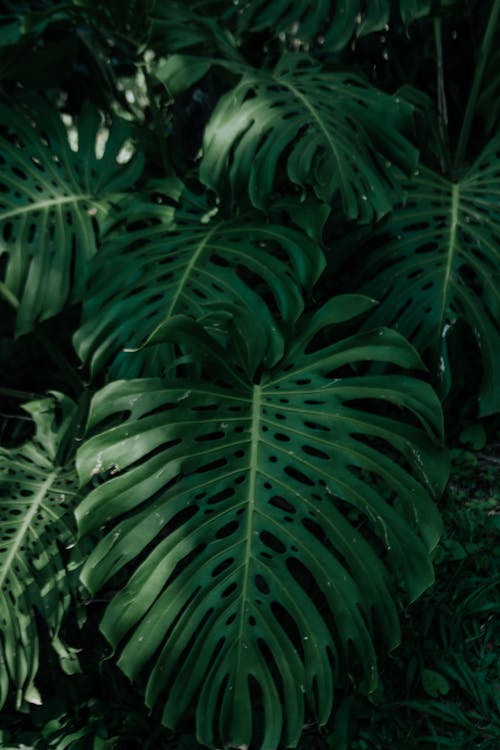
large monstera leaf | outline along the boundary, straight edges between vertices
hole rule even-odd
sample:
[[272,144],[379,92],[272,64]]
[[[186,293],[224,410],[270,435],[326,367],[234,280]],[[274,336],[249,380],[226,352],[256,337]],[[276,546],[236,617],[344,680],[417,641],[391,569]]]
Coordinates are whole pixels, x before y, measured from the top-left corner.
[[35,99],[27,106],[14,107],[6,102],[0,103],[0,256],[3,270],[0,279],[0,292],[17,310],[16,334],[28,333],[36,322],[57,314],[69,300],[78,300],[84,288],[87,266],[96,251],[96,241],[93,217],[99,218],[106,210],[110,198],[131,185],[141,170],[142,160],[138,152],[126,165],[118,162],[122,148],[130,135],[129,126],[117,120],[110,126],[103,154],[96,151],[101,122],[98,112],[88,107],[79,119],[72,150],[65,127],[56,109],[43,99]]
[[[260,31],[264,29],[275,29],[279,32],[286,32],[305,43],[320,38],[320,44],[331,51],[343,51],[354,37],[361,37],[386,27],[391,19],[391,0],[377,0],[367,3],[360,0],[337,0],[333,3],[329,0],[301,0],[291,3],[287,0],[244,0],[237,4],[239,26],[243,30]],[[431,5],[431,0],[400,0],[399,5],[402,20],[407,24],[417,18],[428,15]]]
[[[92,402],[89,428],[93,434],[79,450],[77,464],[82,483],[98,482],[76,510],[81,534],[104,527],[104,536],[85,564],[82,579],[93,593],[111,581],[115,592],[100,626],[119,655],[119,665],[130,678],[147,674],[146,704],[163,703],[163,723],[173,728],[194,703],[199,741],[209,746],[257,746],[272,748],[296,744],[304,722],[304,702],[322,724],[331,710],[335,677],[349,670],[370,691],[377,682],[376,656],[371,634],[375,628],[392,648],[399,642],[396,581],[412,600],[434,580],[429,554],[440,534],[440,521],[431,497],[439,494],[447,477],[447,463],[439,444],[442,431],[440,404],[430,386],[408,374],[393,373],[422,366],[414,348],[388,328],[342,338],[336,326],[366,311],[373,303],[367,297],[347,296],[336,298],[307,321],[279,365],[269,371],[261,368],[262,338],[253,320],[236,323],[231,339],[235,349],[228,352],[191,319],[179,315],[162,334],[189,344],[206,367],[204,378],[179,381],[144,379],[113,382],[97,393]],[[392,362],[393,374],[373,375],[366,366],[368,361]],[[253,351],[252,367],[236,366],[238,350]],[[253,729],[259,705],[265,717],[262,737]],[[329,328],[322,345],[317,343],[325,326]]]
[[17,690],[16,703],[19,708],[24,702],[41,703],[40,695],[35,685],[39,651],[37,618],[41,618],[47,626],[50,638],[65,671],[72,672],[78,667],[75,655],[60,639],[59,630],[77,582],[75,571],[76,557],[65,561],[61,549],[74,545],[75,533],[72,510],[79,487],[74,462],[74,452],[68,443],[73,437],[77,411],[74,402],[61,394],[55,394],[50,398],[30,402],[23,407],[31,414],[36,426],[35,437],[17,449],[0,449],[0,664],[0,707],[4,704],[11,686]]
[[480,395],[480,411],[484,416],[500,410],[500,396],[497,379],[500,368],[500,138],[496,137],[486,148],[466,174],[454,183],[423,167],[407,187],[407,199],[404,205],[395,210],[375,238],[377,246],[371,249],[363,266],[364,290],[382,302],[369,321],[370,325],[390,324],[410,339],[429,362],[437,377],[441,379],[444,394],[449,390],[448,340],[457,323],[462,321],[470,328],[478,344],[483,371],[483,380]]
[[156,191],[137,197],[119,213],[94,264],[89,294],[84,305],[84,322],[74,339],[81,359],[90,360],[94,371],[98,371],[113,359],[111,372],[115,377],[162,374],[172,361],[172,347],[163,345],[131,352],[151,337],[159,326],[168,324],[172,316],[182,313],[201,318],[210,313],[216,304],[221,307],[231,303],[252,311],[269,341],[269,357],[272,362],[281,356],[283,344],[272,311],[277,309],[282,327],[291,326],[303,309],[302,289],[310,289],[323,269],[324,258],[318,244],[302,232],[276,223],[267,223],[257,211],[236,219],[223,219],[205,194],[196,195],[175,178],[156,184]]
[[278,166],[283,164],[291,181],[301,187],[311,187],[319,198],[328,204],[339,195],[347,218],[366,223],[388,212],[393,204],[394,180],[401,170],[408,172],[416,165],[417,152],[407,139],[412,123],[412,107],[402,100],[375,89],[356,74],[324,72],[301,55],[286,55],[273,72],[253,70],[245,74],[237,85],[221,98],[205,130],[200,176],[207,185],[223,193],[227,181],[235,194],[247,188],[253,205],[264,208],[273,190],[279,189]]

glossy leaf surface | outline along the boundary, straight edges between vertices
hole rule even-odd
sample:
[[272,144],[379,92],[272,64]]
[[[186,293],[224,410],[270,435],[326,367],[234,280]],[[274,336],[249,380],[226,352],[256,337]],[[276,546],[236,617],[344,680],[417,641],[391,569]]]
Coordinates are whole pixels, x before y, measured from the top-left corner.
[[387,213],[395,200],[392,195],[397,174],[411,169],[416,164],[417,152],[406,138],[412,127],[410,104],[373,88],[355,74],[324,72],[299,54],[284,57],[273,72],[249,71],[233,89],[221,98],[206,128],[200,174],[202,182],[223,193],[227,182],[235,195],[244,188],[255,206],[266,207],[271,193],[279,187],[277,174],[281,165],[286,166],[287,177],[298,186],[312,188],[319,199],[329,204],[339,196],[347,218],[366,223]]
[[223,219],[205,194],[196,195],[174,178],[157,184],[156,189],[124,206],[108,233],[106,242],[94,264],[89,296],[84,307],[84,322],[74,339],[81,359],[90,360],[95,371],[100,370],[115,355],[112,371],[115,376],[161,375],[172,361],[172,347],[160,346],[136,352],[122,352],[123,348],[133,349],[140,346],[175,315],[182,313],[199,319],[210,313],[217,304],[222,309],[231,303],[252,311],[262,328],[264,338],[269,340],[269,358],[271,362],[281,356],[283,345],[273,313],[275,309],[285,330],[297,319],[303,308],[302,289],[311,289],[323,267],[324,259],[318,244],[303,233],[276,223],[266,223],[261,214],[253,213],[234,219]]
[[[412,600],[434,580],[428,554],[439,538],[440,521],[431,497],[439,494],[446,479],[446,459],[439,444],[442,429],[439,402],[429,386],[403,371],[421,366],[415,351],[397,334],[385,329],[342,338],[331,331],[372,306],[370,299],[348,295],[334,299],[307,321],[278,367],[263,371],[258,382],[247,379],[235,353],[248,347],[255,353],[252,371],[258,372],[259,330],[242,316],[232,334],[233,350],[228,353],[191,320],[179,315],[161,335],[187,343],[207,368],[201,380],[141,379],[111,383],[93,399],[89,426],[94,434],[78,452],[78,468],[82,483],[101,477],[104,481],[91,491],[76,511],[82,535],[105,524],[106,533],[86,563],[82,578],[92,592],[112,581],[122,580],[100,624],[111,645],[121,651],[119,665],[131,679],[145,671],[147,705],[163,704],[163,723],[175,727],[191,704],[195,703],[198,740],[210,746],[251,744],[256,701],[263,705],[264,727],[261,747],[296,744],[304,723],[304,699],[322,724],[331,712],[335,676],[358,665],[362,687],[371,691],[377,683],[376,655],[371,635],[377,629],[390,647],[399,640],[396,580]],[[390,361],[402,374],[370,375],[362,363]],[[314,343],[328,325],[328,342]]]

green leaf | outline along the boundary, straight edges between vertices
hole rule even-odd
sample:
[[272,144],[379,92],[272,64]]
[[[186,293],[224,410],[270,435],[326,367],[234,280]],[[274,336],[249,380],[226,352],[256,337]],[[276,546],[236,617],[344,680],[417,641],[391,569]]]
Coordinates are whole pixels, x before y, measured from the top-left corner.
[[412,126],[412,108],[402,100],[375,89],[355,74],[325,72],[301,55],[284,56],[273,72],[250,70],[236,86],[221,98],[205,130],[200,176],[206,185],[223,193],[228,182],[234,196],[246,189],[254,206],[265,208],[272,192],[279,189],[279,166],[283,164],[291,181],[302,188],[311,187],[322,201],[330,203],[339,195],[347,218],[366,223],[387,213],[394,202],[395,179],[401,170],[409,172],[416,163],[417,153],[406,137]]
[[152,30],[151,14],[155,5],[155,0],[108,0],[105,4],[98,0],[71,0],[78,10],[78,15],[84,18],[91,25],[103,30],[109,35],[115,35],[122,43],[126,41],[130,45],[135,44],[138,48],[149,41]]
[[179,52],[195,52],[204,56],[214,56],[221,65],[224,61],[243,62],[236,42],[227,24],[222,23],[234,8],[230,6],[228,14],[227,2],[222,7],[204,12],[200,2],[195,9],[183,2],[165,0],[160,3],[156,2],[151,12],[152,30],[150,45],[161,55],[167,55]]
[[[274,368],[251,367],[261,378],[248,380],[238,353],[263,334],[250,315],[235,316],[229,350],[212,339],[196,322],[182,315],[172,319],[160,334],[168,340],[186,343],[203,367],[202,377],[178,380],[144,379],[113,382],[95,394],[88,425],[93,435],[79,449],[77,462],[82,484],[98,481],[76,511],[81,535],[104,526],[105,534],[83,567],[82,581],[95,593],[113,579],[115,592],[100,627],[119,655],[119,666],[132,679],[145,672],[147,705],[163,704],[163,724],[175,728],[190,706],[195,705],[198,741],[208,745],[250,746],[257,702],[263,706],[264,726],[261,747],[296,744],[304,722],[304,699],[322,725],[331,711],[335,678],[359,663],[361,687],[373,691],[377,682],[376,656],[371,634],[375,628],[391,648],[399,642],[396,580],[413,600],[434,580],[428,553],[438,542],[441,524],[431,496],[440,493],[447,478],[447,459],[439,444],[442,428],[439,400],[428,385],[405,373],[372,376],[361,366],[368,361],[392,362],[395,371],[420,367],[418,355],[398,334],[385,329],[341,337],[334,327],[364,312],[373,302],[360,296],[336,297],[312,319],[304,319],[284,359]],[[318,336],[328,326],[328,342],[318,345]]]
[[427,16],[430,12],[432,3],[431,0],[400,0],[400,10],[402,19],[405,24],[408,25],[414,20]]
[[424,669],[422,673],[422,687],[429,696],[433,697],[437,697],[441,695],[446,695],[449,691],[449,684],[447,679],[443,675],[436,671],[431,669]]
[[17,302],[16,335],[30,331],[38,320],[43,320],[59,313],[66,303],[79,300],[84,288],[88,263],[97,250],[93,217],[98,219],[107,213],[110,197],[130,186],[137,178],[142,168],[142,158],[138,152],[125,164],[119,164],[120,151],[130,134],[129,125],[116,119],[110,127],[103,154],[98,156],[96,150],[101,121],[97,111],[88,107],[84,110],[72,134],[73,149],[68,140],[68,134],[57,111],[43,99],[30,99],[30,106],[13,107],[11,102],[0,103],[0,165],[2,169],[0,180],[0,257],[6,256],[1,282]]
[[466,174],[458,181],[452,182],[423,167],[408,185],[406,203],[395,210],[375,235],[375,248],[371,250],[362,270],[362,278],[367,280],[362,291],[380,300],[380,305],[369,320],[369,325],[387,324],[393,326],[412,341],[429,363],[436,377],[440,380],[443,393],[447,393],[452,375],[448,361],[448,338],[458,322],[463,321],[471,330],[477,342],[483,373],[479,402],[481,415],[493,414],[500,409],[500,394],[497,384],[497,374],[500,368],[500,137],[491,141]]
[[25,702],[39,704],[41,697],[34,683],[38,667],[38,616],[44,621],[63,669],[70,674],[78,669],[75,652],[64,644],[59,637],[61,622],[70,602],[72,588],[76,585],[71,569],[71,562],[66,562],[61,549],[71,547],[75,542],[74,526],[71,510],[75,502],[78,486],[73,454],[67,451],[67,441],[72,439],[76,413],[75,404],[66,396],[54,393],[52,397],[28,403],[24,407],[32,416],[36,426],[35,437],[17,449],[0,448],[0,660],[0,706],[4,704],[11,685],[17,689],[16,704],[18,708]]
[[462,430],[459,437],[461,444],[468,444],[475,450],[482,450],[485,446],[487,442],[487,436],[485,428],[482,424],[472,424]]
[[[237,16],[240,31],[259,31],[273,29],[277,32],[286,33],[292,38],[304,43],[315,41],[330,51],[339,52],[345,49],[354,37],[362,37],[387,27],[391,19],[391,3],[387,0],[372,0],[368,3],[357,0],[339,0],[333,4],[327,0],[297,0],[291,4],[288,0],[252,0],[244,3]],[[429,13],[432,0],[399,0],[401,18],[406,24]]]
[[166,88],[169,94],[174,97],[189,88],[205,75],[208,71],[217,61],[215,60],[203,57],[175,54],[162,61],[155,69],[155,75],[158,79]]
[[[173,316],[181,313],[201,318],[232,303],[251,311],[262,328],[262,342],[268,341],[268,360],[272,363],[282,355],[283,343],[279,329],[287,331],[303,310],[302,288],[310,289],[323,269],[324,259],[320,247],[304,233],[277,223],[266,223],[262,214],[255,212],[233,219],[224,219],[205,194],[194,194],[176,178],[155,183],[149,194],[134,197],[114,219],[105,243],[94,263],[89,294],[84,304],[83,325],[73,338],[80,358],[91,361],[93,372],[99,371],[115,357],[111,372],[117,377],[163,374],[172,362],[172,347],[164,346],[123,353],[122,349],[134,350],[153,336],[158,327],[168,323]],[[317,216],[299,217],[311,225]],[[273,319],[273,310],[278,310],[279,323]]]

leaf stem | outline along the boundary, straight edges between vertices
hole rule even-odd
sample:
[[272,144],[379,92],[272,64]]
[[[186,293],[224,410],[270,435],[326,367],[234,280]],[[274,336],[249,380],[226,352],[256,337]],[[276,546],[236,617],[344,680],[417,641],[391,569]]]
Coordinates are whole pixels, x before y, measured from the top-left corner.
[[497,23],[500,10],[500,0],[494,0],[480,49],[469,97],[458,142],[455,160],[455,165],[462,165],[467,144],[469,137],[474,113],[481,85],[486,64],[494,37],[494,33]]

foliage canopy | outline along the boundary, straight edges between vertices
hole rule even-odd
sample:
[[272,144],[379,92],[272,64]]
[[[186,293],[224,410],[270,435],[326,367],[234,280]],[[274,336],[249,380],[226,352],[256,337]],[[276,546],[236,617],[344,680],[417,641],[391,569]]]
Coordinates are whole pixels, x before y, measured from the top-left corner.
[[[113,662],[134,684],[135,695],[152,709],[156,728],[180,729],[188,722],[199,743],[209,747],[295,747],[307,723],[326,724],[349,683],[366,696],[378,690],[378,655],[400,644],[402,611],[434,582],[433,555],[443,530],[438,503],[449,477],[445,423],[498,414],[500,190],[499,77],[494,62],[500,0],[485,3],[423,0],[310,2],[129,0],[120,2],[26,0],[5,3],[0,19],[0,354],[3,366],[0,465],[0,704],[11,711],[46,701],[45,645],[51,643],[49,666],[76,682],[98,628],[113,649]],[[63,723],[51,747],[102,747],[98,720],[65,736]],[[471,33],[481,41],[461,59],[452,46],[453,35]],[[103,668],[107,650],[102,642],[92,658]],[[110,737],[104,747],[119,747],[123,739]]]

